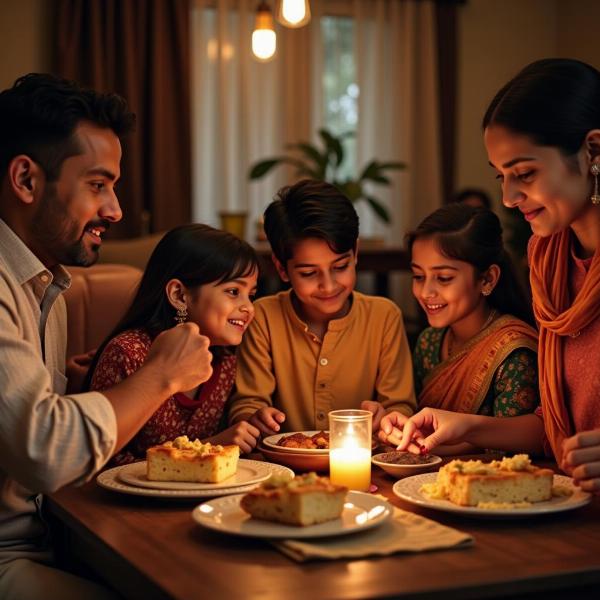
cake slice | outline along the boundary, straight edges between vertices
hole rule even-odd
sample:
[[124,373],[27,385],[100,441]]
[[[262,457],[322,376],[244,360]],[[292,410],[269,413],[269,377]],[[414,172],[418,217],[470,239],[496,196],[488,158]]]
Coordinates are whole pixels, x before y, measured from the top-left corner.
[[248,493],[241,499],[240,506],[254,518],[299,526],[307,526],[335,519],[341,515],[348,490],[346,487],[333,484],[325,477],[321,477],[312,472],[304,475],[298,476],[291,480],[273,476],[258,488]]
[[172,441],[149,448],[146,453],[147,463],[147,479],[151,481],[169,481],[211,483],[222,482],[236,473],[239,459],[239,447],[235,445],[222,446],[203,443],[199,440],[190,441],[187,436],[181,436]]
[[552,496],[553,472],[549,469],[534,467],[526,454],[520,454],[513,457],[487,463],[477,460],[466,461],[454,460],[440,469],[435,483],[423,485],[422,491],[432,498],[447,499],[455,504],[463,506],[479,506],[493,509],[496,505],[532,503],[549,500]]

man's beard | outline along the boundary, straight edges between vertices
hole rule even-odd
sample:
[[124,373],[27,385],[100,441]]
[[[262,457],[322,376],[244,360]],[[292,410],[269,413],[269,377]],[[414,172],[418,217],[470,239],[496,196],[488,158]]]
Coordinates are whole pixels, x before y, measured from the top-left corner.
[[38,208],[32,220],[32,232],[38,244],[55,260],[59,263],[68,266],[92,266],[98,259],[99,245],[95,244],[86,249],[83,239],[86,230],[77,238],[79,228],[78,224],[67,215],[63,205],[57,195],[54,185],[48,185],[41,200]]

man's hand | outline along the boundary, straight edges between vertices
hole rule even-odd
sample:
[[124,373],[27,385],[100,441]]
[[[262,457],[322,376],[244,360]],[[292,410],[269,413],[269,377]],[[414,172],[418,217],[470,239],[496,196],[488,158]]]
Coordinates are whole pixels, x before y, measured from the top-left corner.
[[186,322],[160,333],[154,340],[142,369],[146,370],[153,369],[155,375],[162,378],[162,383],[169,392],[167,397],[181,391],[193,389],[208,380],[212,374],[212,355],[209,350],[210,341],[208,337],[201,335],[197,324]]

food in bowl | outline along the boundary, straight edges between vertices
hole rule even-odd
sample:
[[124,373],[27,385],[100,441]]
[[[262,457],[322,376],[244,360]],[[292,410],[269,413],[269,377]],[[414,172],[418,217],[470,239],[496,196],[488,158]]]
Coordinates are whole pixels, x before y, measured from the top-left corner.
[[424,465],[436,462],[436,457],[433,455],[418,455],[408,452],[389,452],[378,455],[378,460],[387,464],[398,465]]
[[289,448],[308,449],[329,449],[329,432],[321,431],[311,436],[309,436],[301,432],[294,433],[280,438],[277,443],[278,446]]
[[240,507],[254,518],[299,526],[308,526],[336,519],[341,515],[348,490],[345,486],[332,484],[328,478],[319,476],[312,472],[291,479],[273,476],[257,488],[244,495],[240,502]]

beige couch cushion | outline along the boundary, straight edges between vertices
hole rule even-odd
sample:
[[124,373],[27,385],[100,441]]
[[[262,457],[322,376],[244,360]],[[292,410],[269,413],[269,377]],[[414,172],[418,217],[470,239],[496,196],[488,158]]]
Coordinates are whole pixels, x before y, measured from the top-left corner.
[[143,272],[138,268],[122,264],[98,264],[91,267],[67,267],[72,276],[71,288],[64,293],[67,309],[68,327],[67,358],[97,348],[122,317],[129,306]]

